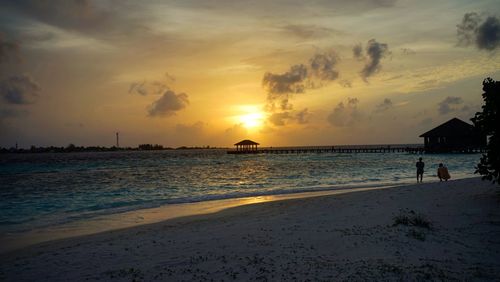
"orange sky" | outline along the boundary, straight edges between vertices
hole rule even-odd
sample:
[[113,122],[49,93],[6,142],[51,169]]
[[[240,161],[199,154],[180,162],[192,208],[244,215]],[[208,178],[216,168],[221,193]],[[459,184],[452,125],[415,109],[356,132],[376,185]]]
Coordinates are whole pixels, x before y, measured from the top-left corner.
[[[21,147],[75,144],[109,146],[114,145],[115,132],[120,131],[122,146],[136,146],[142,143],[157,143],[167,146],[230,146],[241,139],[250,138],[266,146],[402,143],[419,143],[421,133],[455,116],[467,120],[481,107],[481,82],[488,75],[498,80],[500,76],[499,25],[500,8],[497,1],[414,1],[382,0],[336,1],[190,1],[51,1],[6,1],[0,15],[0,146],[11,148],[17,141]],[[476,23],[473,30],[460,29],[463,23]]]

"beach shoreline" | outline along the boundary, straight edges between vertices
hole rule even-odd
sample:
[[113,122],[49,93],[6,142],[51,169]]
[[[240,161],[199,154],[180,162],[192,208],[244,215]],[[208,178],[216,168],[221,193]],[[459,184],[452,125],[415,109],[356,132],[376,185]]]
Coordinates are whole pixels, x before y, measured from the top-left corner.
[[0,254],[0,278],[9,281],[49,280],[54,281],[81,280],[108,280],[117,281],[144,280],[241,280],[367,280],[469,279],[474,280],[495,280],[500,278],[500,206],[497,193],[498,187],[476,177],[451,181],[367,189],[353,193],[343,193],[248,203],[197,214],[116,230],[42,243],[18,250]]
[[0,254],[6,253],[41,243],[70,238],[135,227],[142,225],[151,224],[183,217],[212,214],[230,208],[253,204],[301,198],[316,197],[371,190],[378,189],[383,189],[406,184],[379,184],[347,185],[343,186],[326,188],[305,192],[293,192],[277,194],[265,194],[256,196],[240,197],[171,204],[162,205],[158,207],[138,209],[110,214],[108,214],[57,225],[53,225],[24,232],[14,232],[10,234],[4,234],[0,235],[0,241],[5,242],[0,247]]

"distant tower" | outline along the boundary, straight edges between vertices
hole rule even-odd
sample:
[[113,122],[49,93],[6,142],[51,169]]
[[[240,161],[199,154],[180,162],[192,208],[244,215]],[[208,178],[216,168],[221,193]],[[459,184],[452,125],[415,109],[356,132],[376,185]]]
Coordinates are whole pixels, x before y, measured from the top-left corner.
[[18,150],[18,144],[16,140],[15,149]]
[[116,146],[118,149],[119,145],[119,132],[116,132]]

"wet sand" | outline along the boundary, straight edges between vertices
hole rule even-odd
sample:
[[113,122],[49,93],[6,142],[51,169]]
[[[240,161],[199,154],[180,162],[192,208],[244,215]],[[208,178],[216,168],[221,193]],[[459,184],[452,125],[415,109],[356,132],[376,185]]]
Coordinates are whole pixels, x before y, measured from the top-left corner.
[[15,281],[66,281],[70,280],[143,281],[168,280],[172,281],[249,280],[440,280],[500,280],[500,205],[497,186],[472,178],[453,181],[401,186],[340,194],[316,196],[248,204],[220,210],[210,214],[189,216],[123,229],[47,242],[0,255],[0,280]]

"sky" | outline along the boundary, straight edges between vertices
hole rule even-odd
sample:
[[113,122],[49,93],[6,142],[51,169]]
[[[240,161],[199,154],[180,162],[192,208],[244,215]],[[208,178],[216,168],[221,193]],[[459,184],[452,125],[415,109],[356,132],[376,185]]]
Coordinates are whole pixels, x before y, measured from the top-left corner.
[[65,146],[71,143],[80,146],[114,146],[116,132],[120,132],[120,145],[133,147],[146,143],[161,144],[168,147],[189,146],[230,146],[243,139],[251,139],[265,146],[282,146],[423,143],[419,135],[454,117],[467,121],[482,107],[482,80],[488,76],[500,81],[500,7],[497,0],[482,1],[338,0],[289,1],[185,0],[172,1],[4,0],[0,12],[0,147]]

